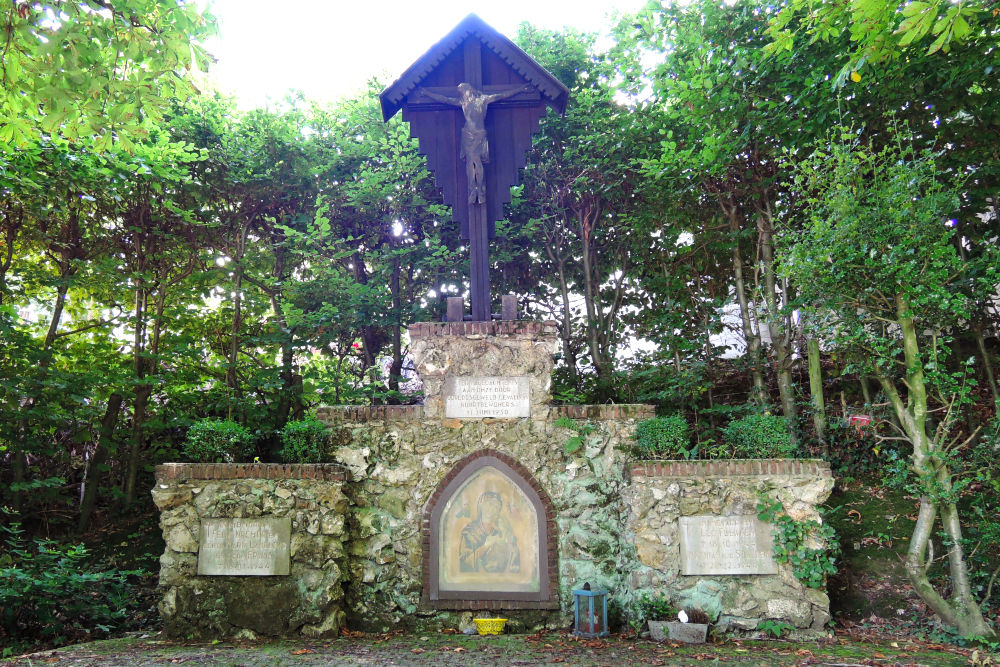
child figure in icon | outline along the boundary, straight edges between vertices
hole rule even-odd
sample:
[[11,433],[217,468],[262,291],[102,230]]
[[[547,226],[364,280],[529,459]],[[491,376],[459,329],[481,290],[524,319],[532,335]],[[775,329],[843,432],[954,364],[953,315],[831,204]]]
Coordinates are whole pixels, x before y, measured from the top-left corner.
[[502,514],[504,503],[500,494],[492,491],[485,491],[480,496],[477,503],[478,513],[477,517],[463,528],[460,539],[459,552],[459,566],[461,572],[515,573],[520,571],[520,555],[516,539],[507,520]]

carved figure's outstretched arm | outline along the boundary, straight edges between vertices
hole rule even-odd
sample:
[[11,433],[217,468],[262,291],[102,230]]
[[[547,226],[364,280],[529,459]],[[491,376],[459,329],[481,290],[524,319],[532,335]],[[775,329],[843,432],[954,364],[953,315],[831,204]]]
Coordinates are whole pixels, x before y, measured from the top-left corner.
[[533,86],[526,84],[523,86],[483,96],[488,104],[489,103],[509,98],[524,92],[529,92],[533,90]]
[[462,102],[460,98],[443,95],[425,88],[422,90],[423,94],[432,99],[452,106],[461,106]]

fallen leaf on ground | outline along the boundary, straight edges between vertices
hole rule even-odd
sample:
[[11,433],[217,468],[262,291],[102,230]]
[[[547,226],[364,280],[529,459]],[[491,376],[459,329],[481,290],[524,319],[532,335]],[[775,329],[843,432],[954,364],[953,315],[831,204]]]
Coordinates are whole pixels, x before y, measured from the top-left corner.
[[425,651],[425,649],[419,648],[415,648],[410,652],[417,654],[426,652]]
[[303,649],[295,650],[291,651],[292,656],[293,655],[298,655],[311,654],[315,653],[314,651],[306,648]]

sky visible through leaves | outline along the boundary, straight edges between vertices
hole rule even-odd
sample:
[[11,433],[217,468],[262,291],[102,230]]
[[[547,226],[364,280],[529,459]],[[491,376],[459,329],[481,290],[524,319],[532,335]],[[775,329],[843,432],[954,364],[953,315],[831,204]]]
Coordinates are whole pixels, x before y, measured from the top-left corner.
[[608,14],[615,11],[623,13],[638,11],[644,0],[509,0],[494,2],[461,0],[350,2],[343,0],[294,0],[288,3],[275,3],[262,0],[214,0],[210,5],[220,24],[220,35],[209,44],[209,50],[218,60],[211,70],[217,89],[237,97],[242,108],[264,106],[268,100],[280,100],[289,89],[300,90],[311,99],[331,101],[363,90],[369,78],[377,76],[386,83],[398,77],[404,69],[467,15],[472,11],[503,34],[513,37],[519,24],[525,21],[542,28],[557,29],[568,26],[584,31],[605,32],[611,25]]

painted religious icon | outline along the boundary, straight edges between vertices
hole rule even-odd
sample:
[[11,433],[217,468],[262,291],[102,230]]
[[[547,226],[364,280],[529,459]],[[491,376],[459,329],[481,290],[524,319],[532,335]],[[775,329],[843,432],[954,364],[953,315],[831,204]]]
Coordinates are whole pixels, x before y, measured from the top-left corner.
[[470,477],[448,500],[442,514],[439,535],[439,588],[443,591],[489,591],[534,592],[539,591],[538,554],[538,519],[534,506],[518,485],[497,468],[485,466]]
[[493,491],[485,491],[480,495],[477,505],[478,509],[476,518],[462,529],[459,550],[459,565],[462,572],[486,572],[495,573],[518,572],[520,568],[520,560],[516,537],[511,529],[509,521],[503,516],[504,502],[500,494]]

